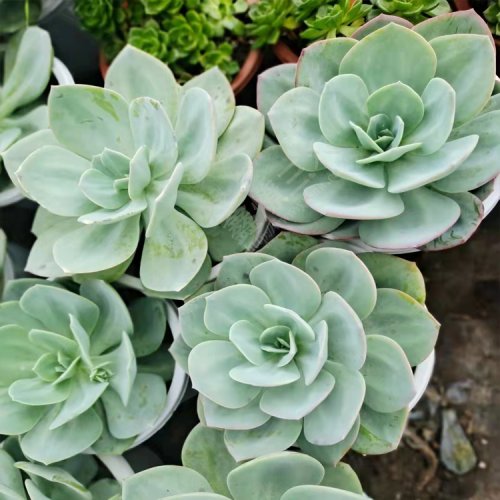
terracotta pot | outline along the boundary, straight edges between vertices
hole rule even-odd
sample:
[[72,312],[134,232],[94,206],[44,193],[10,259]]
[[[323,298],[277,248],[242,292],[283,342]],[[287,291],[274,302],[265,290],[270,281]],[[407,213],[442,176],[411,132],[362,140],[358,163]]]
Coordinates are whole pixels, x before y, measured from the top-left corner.
[[[455,8],[456,6],[457,11],[464,11],[472,9],[472,7],[469,1],[470,0],[454,0]],[[500,37],[493,35],[493,39],[496,46],[500,47]]]
[[273,51],[282,64],[289,63],[298,63],[299,57],[280,39],[273,47]]
[[[255,75],[260,67],[263,59],[263,52],[259,49],[254,49],[249,52],[239,72],[236,76],[231,85],[233,90],[236,95],[242,91],[248,84]],[[99,63],[100,71],[103,79],[105,79],[109,66],[103,54],[101,52]]]

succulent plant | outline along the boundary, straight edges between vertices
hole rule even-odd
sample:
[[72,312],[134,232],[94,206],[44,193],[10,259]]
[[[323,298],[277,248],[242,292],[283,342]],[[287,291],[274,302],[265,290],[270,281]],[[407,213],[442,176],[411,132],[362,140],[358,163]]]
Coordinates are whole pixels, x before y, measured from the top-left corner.
[[262,0],[250,6],[248,14],[252,22],[247,28],[249,36],[255,38],[253,48],[260,48],[267,44],[274,45],[279,39],[283,28],[293,29],[297,26],[296,22],[292,15],[294,9],[294,5],[291,0]]
[[363,24],[365,18],[372,8],[370,5],[363,4],[361,0],[356,0],[353,2],[350,0],[339,0],[338,3],[321,5],[313,16],[305,20],[305,23],[308,28],[300,34],[301,37],[312,41],[333,38],[340,34],[344,36],[350,36]]
[[248,4],[246,0],[203,0],[201,4],[201,9],[212,22],[212,28],[216,36],[221,37],[223,36],[226,29],[238,36],[243,36],[245,33],[245,26],[243,22],[235,16],[245,13],[248,9]]
[[116,0],[76,0],[75,5],[75,13],[81,21],[83,28],[96,35],[103,35],[113,33],[116,29],[116,24],[115,17],[119,8],[116,4]]
[[[65,461],[50,466],[46,466],[30,462],[23,455],[16,442],[9,438],[0,450],[0,488],[6,499],[55,500],[107,500],[117,494],[121,493],[121,487],[117,481],[109,479],[94,480],[99,469],[96,461],[91,455],[79,455]],[[27,477],[23,483],[23,472]]]
[[268,455],[243,464],[237,464],[224,448],[223,432],[198,425],[188,437],[183,447],[182,458],[184,467],[166,466],[152,468],[126,479],[123,484],[123,500],[135,500],[139,499],[158,500],[171,496],[177,500],[225,500],[229,499],[240,500],[360,500],[364,498],[361,486],[355,472],[346,464],[340,464],[336,467],[324,466],[315,459],[303,454],[287,452]]
[[[194,388],[199,391],[199,412],[201,421],[208,426],[225,430],[225,441],[230,452],[237,461],[285,450],[297,442],[303,451],[334,465],[351,446],[357,451],[368,454],[384,453],[396,447],[403,431],[409,405],[415,396],[415,385],[411,367],[423,362],[433,350],[440,326],[424,307],[425,291],[422,277],[415,265],[393,256],[381,254],[363,254],[358,257],[349,251],[335,247],[336,241],[302,250],[294,259],[292,265],[264,253],[232,255],[224,258],[213,291],[192,299],[180,308],[181,336],[172,344],[171,353],[189,374]],[[292,248],[289,241],[285,253],[290,261],[294,257],[287,252]]]
[[[37,279],[19,279],[8,283],[0,308],[0,398],[2,410],[0,417],[0,433],[6,435],[21,435],[20,443],[23,453],[30,459],[49,464],[69,458],[92,447],[98,453],[119,454],[130,447],[136,436],[152,427],[164,408],[166,400],[166,386],[162,376],[151,373],[150,358],[161,346],[166,331],[166,312],[161,299],[141,298],[132,302],[128,308],[115,290],[103,281],[89,281],[81,285],[78,293],[71,292],[58,282],[48,282]],[[169,357],[163,356],[162,364],[169,364]]]
[[[27,194],[41,205],[32,230],[38,238],[31,251],[27,266],[29,272],[45,277],[77,275],[82,279],[97,277],[111,281],[124,273],[139,246],[142,250],[140,276],[144,286],[153,291],[178,293],[192,281],[200,270],[210,268],[207,252],[207,239],[202,229],[215,227],[229,217],[247,196],[252,175],[252,160],[261,148],[265,122],[259,111],[243,106],[236,106],[230,84],[217,68],[198,76],[180,89],[168,67],[144,52],[128,45],[110,66],[104,88],[81,85],[53,87],[49,99],[51,131],[35,134],[17,144],[17,149],[5,158],[7,169],[14,174]],[[145,231],[144,246],[140,239]]]
[[258,108],[267,115],[268,131],[275,134],[280,146],[266,148],[254,163],[254,176],[250,196],[269,210],[272,223],[282,228],[304,234],[322,234],[332,239],[357,236],[370,246],[391,251],[410,248],[443,249],[463,243],[471,236],[482,219],[484,211],[481,200],[471,192],[486,184],[500,173],[500,101],[492,95],[495,79],[495,49],[489,29],[481,18],[471,10],[436,17],[414,27],[402,18],[381,15],[365,25],[349,39],[334,39],[318,42],[304,50],[297,67],[291,65],[273,68],[261,75],[258,90]]
[[[140,0],[144,6],[145,12],[150,15],[155,15],[161,13],[175,14],[178,13],[182,6],[183,1],[179,0]],[[187,4],[188,3],[193,1],[192,0],[188,0]]]
[[161,29],[157,22],[153,20],[150,20],[141,27],[131,27],[128,37],[128,43],[133,46],[151,55],[164,62],[168,62],[170,56],[169,49],[169,37],[167,33]]
[[406,19],[414,24],[417,24],[426,20],[426,19],[451,12],[451,8],[447,0],[371,0],[375,7],[368,16],[368,20],[374,18],[381,13],[400,17]]
[[48,120],[47,105],[37,105],[36,101],[45,90],[49,82],[52,68],[53,52],[49,33],[37,27],[30,27],[11,38],[5,50],[4,59],[3,84],[0,88],[0,169],[2,162],[2,157],[6,150],[23,137],[37,131],[48,127]]
[[500,34],[500,3],[498,1],[490,1],[488,7],[483,14],[485,18],[489,25],[491,31],[494,35],[499,36]]

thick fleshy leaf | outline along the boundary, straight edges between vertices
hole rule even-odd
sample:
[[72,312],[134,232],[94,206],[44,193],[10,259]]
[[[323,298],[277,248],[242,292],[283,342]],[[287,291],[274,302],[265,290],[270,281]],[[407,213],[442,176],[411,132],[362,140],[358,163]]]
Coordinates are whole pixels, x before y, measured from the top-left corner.
[[[128,309],[118,293],[110,286],[102,281],[94,280],[85,282],[80,286],[80,294],[98,306],[99,310],[99,319],[96,326],[93,331],[91,339],[91,354],[96,355],[100,354],[111,347],[115,346],[121,341],[123,331],[131,335],[134,330],[134,326]],[[130,311],[134,310],[133,304]]]
[[398,447],[400,441],[405,428],[409,411],[405,408],[399,411],[392,413],[379,413],[364,405],[360,411],[361,425],[357,439],[352,448],[359,453],[371,455],[372,454],[384,454],[394,450]]
[[18,380],[11,385],[9,389],[9,394],[13,401],[28,405],[35,406],[50,405],[59,403],[67,399],[71,391],[71,381],[64,381],[56,385],[44,381],[39,378],[29,378],[31,379]]
[[333,445],[327,446],[320,446],[312,444],[305,437],[303,432],[297,442],[297,446],[306,454],[318,460],[324,465],[336,466],[343,457],[352,446],[357,438],[360,426],[360,419],[358,415],[352,428],[343,440]]
[[321,295],[320,290],[316,283],[307,274],[293,266],[279,261],[275,259],[260,265],[253,269],[250,274],[250,280],[253,285],[258,287],[265,292],[267,296],[271,299],[271,303],[291,310],[295,312],[305,319],[310,318],[317,310],[321,302]]
[[365,397],[365,382],[362,376],[358,371],[352,370],[341,364],[328,361],[324,364],[324,369],[331,373],[335,379],[335,386],[333,390],[323,402],[304,418],[304,434],[307,441],[313,444],[322,446],[333,445],[345,439],[354,425]]
[[70,328],[70,322],[69,315],[73,315],[83,327],[87,334],[91,334],[96,326],[99,315],[99,309],[95,304],[85,298],[63,289],[44,285],[35,285],[26,292],[21,299],[20,303],[22,310],[43,322],[49,331],[63,335],[68,338],[73,339],[73,334]]
[[377,294],[374,280],[367,268],[352,252],[334,248],[321,248],[311,253],[306,259],[306,271],[318,284],[323,294],[329,291],[337,292],[354,310],[361,320],[366,318],[375,306]]
[[128,194],[131,200],[134,201],[144,198],[144,191],[151,181],[151,172],[149,164],[149,152],[147,146],[140,146],[133,157],[130,162],[130,170],[127,185],[128,183]]
[[218,291],[206,298],[206,309],[204,318],[205,324],[213,333],[227,337],[233,324],[240,320],[248,320],[259,325],[266,326],[266,314],[263,305],[272,303],[269,298],[260,288],[250,285],[236,285]]
[[[392,122],[398,115],[404,123],[404,131],[406,135],[417,127],[424,115],[424,104],[418,94],[410,87],[399,81],[385,86],[370,95],[366,103],[370,117],[380,114],[385,114]],[[360,125],[354,118],[353,120],[356,124]]]
[[225,221],[245,199],[250,189],[253,169],[250,157],[245,154],[237,154],[212,165],[209,172],[202,181],[195,184],[180,184],[176,204],[186,212],[201,226],[207,228],[213,227]]
[[480,35],[462,34],[455,34],[435,38],[429,42],[436,54],[438,63],[435,76],[446,80],[454,89],[456,93],[456,105],[454,126],[457,127],[468,122],[478,114],[486,104],[490,97],[493,89],[495,78],[495,50],[492,46],[488,37]]
[[[247,106],[236,106],[234,115],[228,127],[218,141],[215,160],[219,161],[240,153],[245,154],[253,160],[261,150],[264,136],[264,118],[261,112]],[[247,132],[251,130],[251,135]]]
[[339,489],[322,486],[299,486],[288,491],[283,495],[282,500],[299,500],[307,498],[307,500],[364,500],[365,495],[356,494]]
[[[117,190],[114,186],[114,180],[99,170],[93,168],[84,172],[80,179],[79,186],[80,190],[89,200],[103,208],[115,210],[119,208],[129,201],[128,192],[125,190]],[[93,210],[88,210],[87,213]]]
[[312,90],[305,87],[299,87],[289,91],[279,98],[268,113],[271,124],[284,153],[294,165],[305,171],[314,172],[323,168],[316,158],[313,149],[313,143],[326,141],[320,128],[318,115],[320,106],[320,96]]
[[207,92],[198,88],[187,90],[184,96],[180,107],[175,129],[178,147],[178,161],[182,163],[185,170],[182,181],[185,184],[195,184],[201,181],[207,174],[215,155],[217,144],[217,135],[214,103]]
[[47,465],[64,460],[80,453],[87,449],[98,439],[102,432],[103,428],[102,421],[95,411],[91,408],[81,415],[62,426],[54,430],[50,430],[49,427],[59,411],[59,407],[53,407],[55,408],[43,417],[38,424],[21,439],[21,447],[24,454],[29,458]]
[[[39,358],[44,354],[45,350],[38,347],[30,343],[28,331],[14,324],[9,324],[0,328],[0,386],[7,387],[16,381],[22,379],[30,379],[36,375],[32,370]],[[10,303],[5,303],[0,310],[0,319],[2,315],[2,309]]]
[[158,59],[149,54],[128,44],[118,55],[110,66],[106,75],[105,87],[117,92],[130,102],[139,97],[149,97],[161,102],[171,121],[175,121],[178,101],[178,86],[174,76],[170,69]]
[[182,88],[183,99],[189,89],[198,88],[205,90],[210,96],[214,104],[216,119],[216,126],[219,138],[227,128],[235,112],[235,97],[230,84],[227,79],[217,66],[205,72],[196,76],[187,82]]
[[300,378],[300,373],[294,361],[290,362],[284,366],[280,366],[280,357],[276,356],[271,358],[260,365],[255,365],[248,362],[243,362],[231,370],[229,374],[232,379],[245,385],[259,387],[277,387],[293,383]]
[[225,430],[225,442],[228,449],[231,454],[238,462],[249,459],[283,451],[287,449],[295,443],[302,429],[302,421],[285,420],[272,418],[268,422],[257,428],[249,430]]
[[390,413],[400,410],[408,405],[416,395],[416,390],[412,371],[403,349],[391,338],[379,335],[367,335],[367,356],[365,364],[360,370],[366,382],[366,391],[365,404],[377,412]]
[[296,338],[299,343],[306,342],[311,342],[315,340],[315,334],[311,326],[296,313],[288,309],[272,304],[267,304],[263,306],[268,316],[272,319],[274,325],[288,327]]
[[355,132],[349,123],[352,122],[363,129],[367,128],[369,120],[367,101],[369,94],[365,82],[358,76],[353,74],[337,76],[326,83],[319,102],[319,123],[323,134],[331,144],[345,148],[354,148],[359,147],[359,141]]
[[[135,354],[138,358],[149,355],[155,352],[163,342],[167,326],[167,320],[164,302],[156,298],[144,297],[136,300],[129,306],[130,313],[133,323],[133,335],[131,339]],[[131,330],[123,329],[121,330],[128,332]]]
[[44,146],[29,156],[17,173],[17,178],[25,190],[42,206],[56,215],[67,216],[79,216],[97,209],[96,205],[86,197],[80,189],[78,184],[83,173],[90,168],[90,163],[83,158],[59,146]]
[[290,420],[299,420],[312,412],[331,392],[335,384],[335,379],[333,375],[326,370],[322,370],[310,385],[306,385],[303,377],[291,384],[279,387],[274,387],[266,389],[263,394],[260,404],[262,410],[266,413],[275,417]]
[[275,66],[263,72],[258,76],[257,89],[257,104],[258,110],[265,116],[265,127],[268,133],[274,134],[267,114],[277,100],[286,92],[295,87],[295,77],[297,64],[283,64]]
[[166,404],[166,390],[165,383],[162,378],[156,375],[148,373],[138,373],[135,379],[127,406],[124,406],[120,397],[115,391],[107,390],[101,397],[106,413],[109,430],[114,437],[120,439],[126,439],[150,430],[155,424]]
[[297,67],[297,71],[296,82],[297,86],[302,86],[310,88],[319,94],[321,94],[326,83],[339,74],[339,67],[343,58],[357,42],[351,38],[338,37],[319,41],[302,50]]
[[455,193],[469,191],[478,188],[496,176],[500,173],[500,168],[498,159],[500,154],[500,111],[494,111],[480,116],[452,132],[450,136],[450,140],[454,140],[474,134],[479,136],[479,140],[477,146],[468,158],[450,175],[434,183],[434,186],[441,191]]
[[404,208],[400,195],[390,193],[385,189],[374,189],[339,178],[334,178],[330,182],[313,185],[306,188],[303,194],[307,205],[316,211],[327,216],[348,219],[384,219],[388,217],[394,217],[402,213]]
[[429,189],[422,187],[401,194],[405,209],[401,215],[383,220],[363,221],[360,227],[360,237],[366,243],[377,248],[390,249],[403,249],[421,246],[427,243],[442,234],[456,222],[460,215],[460,206],[449,198]]
[[299,253],[309,248],[317,245],[318,241],[317,239],[310,236],[296,234],[284,231],[274,238],[262,248],[259,252],[265,254],[275,257],[287,263],[291,263]]
[[324,477],[324,469],[319,462],[312,458],[302,454],[285,452],[266,457],[262,457],[240,466],[228,474],[227,480],[228,486],[234,500],[280,500],[285,493],[292,488],[302,485],[319,485]]
[[92,158],[92,166],[116,181],[119,180],[125,184],[121,189],[126,189],[128,182],[125,178],[129,174],[130,164],[130,159],[134,154],[133,152],[130,157],[108,148],[104,148],[103,152],[99,155]]
[[125,99],[116,92],[106,89],[83,85],[68,85],[52,87],[48,102],[51,127],[58,141],[70,150],[88,159],[101,153],[106,147],[133,157],[133,143],[128,116],[128,105]]
[[260,409],[260,398],[256,398],[247,405],[241,408],[235,409],[226,408],[215,403],[206,397],[200,396],[202,402],[206,424],[211,427],[223,429],[238,430],[245,430],[257,428],[267,422],[272,417]]
[[[49,33],[37,27],[28,27],[25,31],[18,34],[18,38],[11,41],[11,49],[15,46],[15,59],[11,60],[6,74],[2,91],[2,101],[0,105],[0,117],[2,118],[8,115],[17,108],[31,102],[39,97],[45,89],[50,79],[53,55]],[[10,55],[14,55],[9,49]]]
[[388,176],[388,191],[392,193],[401,193],[424,186],[439,179],[445,178],[457,169],[469,156],[474,150],[477,144],[479,137],[476,135],[471,135],[454,141],[448,142],[436,152],[432,154],[423,156],[414,154],[407,154],[388,166],[387,170]]
[[360,481],[353,469],[347,464],[341,463],[335,466],[329,465],[325,465],[325,476],[321,484],[323,486],[334,488],[354,493],[363,497],[365,497]]
[[370,152],[362,148],[350,147],[351,148],[333,146],[329,144],[315,143],[314,150],[320,162],[329,170],[338,177],[365,186],[373,188],[383,188],[386,183],[383,163],[372,163],[366,166],[357,162],[370,157]]
[[440,149],[447,140],[452,129],[455,115],[455,103],[456,99],[454,90],[449,83],[440,78],[433,78],[426,87],[422,95],[422,101],[424,105],[424,114],[423,118],[419,124],[410,134],[406,134],[402,144],[423,143],[414,154],[427,155],[434,153]]
[[274,257],[258,253],[242,253],[238,254],[225,256],[221,265],[216,282],[216,289],[220,289],[237,284],[250,284],[249,274],[254,268],[262,263],[272,260]]
[[309,223],[300,223],[290,222],[284,219],[275,216],[268,212],[266,215],[270,223],[275,227],[301,234],[312,235],[323,235],[332,231],[333,231],[344,222],[344,219],[329,217],[324,216],[317,220]]
[[485,211],[482,201],[470,192],[463,193],[448,193],[445,195],[455,201],[460,207],[460,216],[456,223],[449,229],[438,237],[421,248],[430,251],[452,248],[461,244],[468,240],[474,233],[483,219]]
[[261,349],[261,343],[259,339],[263,333],[263,328],[247,320],[240,320],[233,324],[230,330],[229,337],[231,341],[245,357],[250,362],[255,365],[262,365],[271,355]]
[[411,297],[402,291],[386,288],[378,289],[377,302],[374,310],[363,322],[366,335],[379,335],[386,336],[396,341],[402,347],[411,366],[416,366],[425,360],[431,353],[436,343],[440,325],[424,307]]
[[300,346],[300,350],[294,358],[303,376],[305,385],[308,386],[312,384],[316,379],[328,357],[328,327],[326,322],[321,321],[313,327],[316,338],[313,342],[303,342]]
[[111,224],[94,224],[85,226],[58,239],[53,250],[56,263],[66,272],[71,274],[96,272],[110,269],[124,262],[134,254],[139,240],[140,230],[140,216],[136,216]]
[[134,500],[138,499],[159,500],[164,499],[165,495],[170,496],[182,495],[196,492],[201,495],[204,492],[211,492],[212,490],[206,479],[197,472],[187,467],[169,466],[161,466],[151,468],[125,479],[123,483],[123,500]]
[[[367,158],[357,160],[358,164],[362,165],[371,164],[378,162],[392,162],[397,160],[407,153],[413,151],[417,150],[421,147],[421,143],[415,143],[402,146],[397,146],[395,145],[391,148],[381,153],[376,153]],[[395,138],[393,142],[395,141],[399,142],[401,136],[401,132],[398,137]]]
[[79,217],[78,221],[86,225],[99,224],[112,224],[122,220],[132,218],[136,215],[139,215],[147,209],[147,203],[145,197],[141,195],[141,197],[131,200],[117,210],[106,210],[108,209],[97,210],[91,213]]
[[424,278],[422,274],[415,263],[406,260],[395,256],[379,253],[361,253],[356,256],[367,266],[375,281],[377,288],[390,288],[399,290],[412,297],[420,303],[424,305],[426,294]]
[[172,356],[177,364],[187,373],[189,372],[188,363],[188,359],[191,349],[186,343],[181,335],[178,335],[174,340],[172,344],[169,349],[169,352]]
[[258,396],[260,391],[258,387],[242,384],[230,377],[229,372],[235,367],[245,362],[245,358],[232,343],[223,341],[206,341],[196,346],[189,355],[189,373],[191,377],[193,386],[202,394],[216,403],[227,408],[235,409],[244,407]]
[[[350,305],[339,294],[329,290],[324,296],[322,303],[316,314],[310,320],[310,324],[314,327],[324,320],[327,324],[328,338],[328,344],[327,348],[328,358],[332,361],[340,363],[356,371],[364,364],[366,356],[366,344],[365,335],[361,321]],[[300,358],[299,354],[298,363]]]
[[[409,86],[420,95],[435,73],[437,63],[436,56],[431,46],[419,35],[407,28],[394,24],[389,24],[364,38],[351,49],[343,59],[340,66],[340,74],[354,74],[360,76],[367,86],[370,94],[382,87],[399,81]],[[417,66],[414,61],[420,61]]]
[[15,461],[3,448],[0,452],[0,493],[5,500],[27,500],[23,485],[23,479],[19,470],[15,466]]
[[173,170],[177,161],[178,153],[176,140],[171,122],[168,117],[160,102],[149,98],[141,97],[133,100],[129,109],[129,114],[133,139],[136,150],[146,145],[148,152],[148,162],[151,169],[151,176],[154,179]]
[[107,500],[115,497],[116,495],[118,499],[121,494],[122,489],[120,484],[118,481],[111,479],[105,478],[97,481],[89,486],[89,490],[92,495],[92,500]]
[[294,166],[285,154],[280,146],[273,146],[262,151],[253,164],[254,172],[252,184],[250,190],[250,197],[263,206],[269,211],[287,220],[300,223],[308,223],[319,219],[321,215],[307,205],[303,196],[303,187],[320,182],[326,182],[331,173],[326,169],[313,173],[308,173]]
[[46,406],[30,406],[13,401],[8,392],[8,388],[0,388],[0,432],[4,435],[20,435],[26,433],[34,427],[42,417],[46,411]]
[[384,14],[381,14],[362,25],[351,37],[356,40],[361,40],[370,34],[379,29],[389,24],[394,23],[410,29],[414,28],[413,27],[412,23],[403,18],[397,16],[393,16]]
[[237,467],[237,463],[227,450],[224,440],[224,433],[218,430],[209,428],[198,424],[190,433],[184,443],[182,450],[182,460],[183,466],[196,471],[206,478],[215,493],[220,493],[221,495],[230,496],[226,481],[229,473]]

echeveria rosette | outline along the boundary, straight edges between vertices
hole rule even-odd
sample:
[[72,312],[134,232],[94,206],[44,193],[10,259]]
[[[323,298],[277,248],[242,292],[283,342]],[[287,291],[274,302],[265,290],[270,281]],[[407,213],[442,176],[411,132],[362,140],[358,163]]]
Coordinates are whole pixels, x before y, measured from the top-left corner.
[[360,482],[353,470],[346,464],[340,464],[336,467],[325,466],[315,459],[303,454],[290,452],[271,454],[243,464],[238,464],[225,448],[223,432],[199,425],[193,429],[185,441],[182,452],[183,467],[167,466],[152,468],[126,479],[123,483],[123,500],[132,500],[145,499],[152,500],[170,497],[181,500],[362,500],[363,492]]
[[49,466],[29,462],[15,443],[9,439],[2,443],[3,447],[0,451],[0,491],[10,500],[56,500],[60,499],[69,500],[106,500],[117,494],[121,493],[121,486],[117,481],[109,479],[102,479],[94,481],[99,469],[95,458],[89,455],[79,455],[65,461]]
[[207,239],[202,229],[215,227],[227,219],[246,198],[252,177],[252,160],[261,149],[265,122],[260,112],[244,106],[236,106],[230,84],[217,68],[204,73],[180,88],[168,67],[148,54],[128,45],[109,67],[104,89],[82,85],[54,87],[48,100],[52,134],[31,137],[19,147],[25,148],[12,158],[11,170],[16,171],[21,186],[41,206],[32,231],[39,237],[31,251],[27,266],[28,272],[46,277],[70,275],[95,276],[111,281],[124,273],[140,244],[141,234],[145,233],[139,274],[144,286],[152,291],[177,293],[186,287],[200,271],[210,267],[207,251]]
[[370,0],[375,7],[370,13],[368,19],[376,18],[380,13],[401,17],[415,24],[422,22],[429,18],[451,12],[451,8],[447,0]]
[[483,217],[483,204],[472,192],[500,174],[500,114],[495,96],[491,97],[495,79],[495,51],[490,32],[482,19],[471,10],[437,17],[413,27],[409,22],[397,17],[379,16],[365,25],[351,38],[328,40],[316,43],[304,50],[297,66],[287,65],[276,67],[261,75],[258,92],[258,108],[268,116],[268,131],[275,134],[280,145],[264,150],[254,163],[254,178],[250,195],[270,212],[273,224],[288,230],[306,234],[322,234],[333,239],[345,236],[338,233],[349,224],[364,242],[373,247],[390,251],[410,248],[443,249],[462,243],[472,235]]
[[0,168],[3,154],[18,140],[34,132],[48,127],[47,105],[36,105],[35,103],[45,90],[49,82],[52,68],[53,52],[50,36],[46,31],[36,27],[30,27],[12,37],[5,50],[3,65],[3,84],[0,88]]
[[132,444],[136,436],[152,427],[163,409],[166,401],[166,386],[163,378],[150,372],[151,367],[141,368],[161,346],[166,331],[166,314],[162,300],[151,298],[136,299],[128,308],[114,289],[102,281],[89,281],[81,285],[79,294],[71,292],[58,283],[34,279],[9,281],[0,310],[0,434],[20,436],[21,451],[30,459],[47,464],[67,459],[92,447],[97,453],[120,454]]
[[[313,247],[298,255],[291,265],[265,254],[239,254],[224,258],[215,286],[215,292],[199,295],[180,308],[181,334],[174,343],[172,354],[189,373],[194,387],[200,392],[199,411],[201,421],[208,426],[225,430],[225,442],[232,456],[239,461],[284,450],[296,443],[307,453],[335,464],[351,446],[363,453],[384,453],[397,447],[405,423],[409,404],[416,395],[412,367],[425,360],[435,346],[439,325],[419,301],[423,300],[423,279],[416,268],[406,269],[404,260],[386,255],[376,280],[383,288],[377,289],[375,280],[365,264],[351,252],[337,248]],[[398,275],[404,270],[409,281],[419,283],[413,291],[401,286]]]

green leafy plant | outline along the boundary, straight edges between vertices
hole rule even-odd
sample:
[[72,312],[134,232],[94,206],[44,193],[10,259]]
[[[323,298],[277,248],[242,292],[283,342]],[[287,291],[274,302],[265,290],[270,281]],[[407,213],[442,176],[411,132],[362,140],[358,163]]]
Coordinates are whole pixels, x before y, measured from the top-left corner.
[[488,7],[483,14],[489,26],[491,31],[494,35],[499,36],[500,34],[500,4],[497,0],[496,2],[490,1]]
[[[194,298],[180,308],[181,333],[171,349],[172,354],[190,375],[194,388],[200,392],[199,411],[201,421],[209,427],[224,429],[224,440],[231,455],[239,461],[285,450],[296,443],[304,452],[335,466],[349,448],[365,454],[385,453],[396,448],[404,428],[409,405],[415,396],[415,385],[411,367],[423,362],[433,350],[440,326],[424,307],[425,290],[422,276],[414,264],[395,257],[381,254],[363,254],[358,257],[332,242],[289,253],[296,245],[286,240],[282,251],[273,253],[294,262],[289,264],[264,253],[231,255],[223,260],[213,291]],[[261,252],[269,252],[267,245]]]
[[30,27],[11,38],[3,55],[3,84],[0,90],[0,168],[1,166],[1,159],[6,150],[23,137],[39,130],[48,128],[48,119],[47,106],[37,103],[37,99],[43,94],[49,82],[52,68],[53,52],[49,33],[37,27]]
[[322,234],[331,239],[359,236],[369,246],[389,250],[420,248],[439,250],[461,244],[471,236],[483,218],[484,211],[481,199],[500,170],[500,99],[492,93],[495,81],[495,50],[488,27],[472,10],[433,18],[410,29],[407,21],[392,16],[379,16],[365,25],[351,38],[326,40],[306,48],[297,67],[290,65],[271,69],[261,75],[258,90],[258,107],[266,115],[268,132],[276,136],[279,145],[265,149],[254,163],[254,176],[250,196],[267,208],[272,223],[281,228],[305,234]]
[[[97,461],[91,455],[79,455],[49,467],[27,461],[19,447],[16,438],[10,438],[3,442],[3,449],[0,449],[0,489],[9,499],[52,500],[107,500],[117,494],[121,493],[121,487],[117,481],[109,479],[102,479],[95,481],[98,470]],[[28,478],[23,483],[23,472]]]
[[43,4],[45,0],[0,0],[0,34],[12,34],[24,28],[30,24],[36,22],[39,18],[43,8]]
[[271,454],[243,464],[237,464],[225,448],[223,432],[198,425],[189,435],[183,447],[182,456],[184,467],[166,466],[152,468],[126,479],[123,484],[123,500],[135,500],[145,498],[152,500],[162,498],[166,495],[181,500],[209,499],[216,500],[312,500],[318,499],[339,500],[361,500],[365,498],[357,476],[347,464],[340,464],[336,467],[323,466],[320,462],[306,455],[298,453],[283,453]]
[[[147,54],[128,45],[109,69],[104,88],[81,85],[53,87],[49,99],[51,131],[32,135],[5,158],[7,168],[27,194],[41,205],[33,230],[38,239],[31,251],[27,266],[31,273],[46,277],[77,275],[78,279],[99,278],[112,281],[124,273],[138,248],[142,248],[140,275],[143,285],[148,289],[183,299],[183,289],[200,273],[202,285],[210,271],[207,238],[202,228],[212,228],[222,223],[237,209],[248,193],[252,176],[252,160],[260,150],[264,131],[264,119],[258,111],[244,106],[236,106],[229,82],[216,67],[179,88],[169,67]],[[145,233],[144,245],[140,238]]]
[[[0,416],[0,434],[20,436],[20,445],[25,457],[47,465],[70,458],[92,447],[97,454],[120,454],[131,446],[137,435],[152,428],[164,407],[166,400],[165,379],[151,372],[150,357],[161,347],[166,329],[166,313],[161,299],[143,298],[135,300],[128,308],[115,290],[102,281],[88,281],[72,292],[59,282],[48,282],[37,279],[19,279],[8,283],[0,308],[0,403],[3,411]],[[164,356],[160,364],[172,366],[171,358]],[[172,373],[172,369],[157,367],[160,371]]]
[[452,10],[447,0],[370,0],[375,7],[369,14],[368,19],[373,19],[381,13],[400,17],[406,19],[414,24],[422,22],[432,17],[448,13]]
[[103,53],[108,61],[113,60],[124,46],[128,43],[151,54],[170,66],[177,78],[182,81],[186,81],[202,71],[218,66],[229,79],[239,71],[239,65],[233,55],[236,39],[245,36],[245,28],[243,20],[238,17],[249,8],[245,0],[190,0],[186,2],[179,0],[132,0],[125,2],[121,0],[77,0],[75,11],[81,22],[82,26],[101,40],[103,44]]

